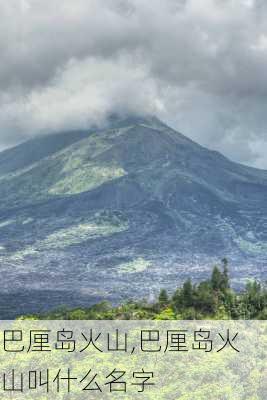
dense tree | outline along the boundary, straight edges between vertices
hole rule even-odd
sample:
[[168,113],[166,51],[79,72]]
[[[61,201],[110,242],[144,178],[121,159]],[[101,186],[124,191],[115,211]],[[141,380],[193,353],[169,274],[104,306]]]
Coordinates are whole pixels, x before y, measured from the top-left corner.
[[191,279],[188,279],[183,285],[182,292],[183,306],[186,308],[192,307],[194,304],[194,291]]
[[218,302],[218,296],[214,291],[211,286],[210,282],[206,281],[205,282],[201,282],[198,286],[196,290],[196,297],[194,305],[196,309],[204,313],[205,314],[211,314],[215,313],[217,308]]

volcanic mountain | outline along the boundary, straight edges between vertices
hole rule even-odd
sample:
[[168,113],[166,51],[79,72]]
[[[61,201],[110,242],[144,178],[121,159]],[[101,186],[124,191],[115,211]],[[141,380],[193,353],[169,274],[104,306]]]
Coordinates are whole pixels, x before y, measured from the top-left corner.
[[172,289],[189,275],[195,281],[207,276],[213,263],[226,256],[229,260],[234,286],[241,286],[248,277],[264,278],[267,270],[267,171],[251,168],[231,161],[219,153],[200,146],[154,117],[128,117],[122,119],[112,116],[104,127],[46,135],[39,137],[0,153],[0,248],[1,278],[0,314],[2,318],[11,317],[20,313],[38,311],[64,304],[71,306],[86,305],[101,299],[107,299],[116,302],[126,298],[152,296],[162,287]]

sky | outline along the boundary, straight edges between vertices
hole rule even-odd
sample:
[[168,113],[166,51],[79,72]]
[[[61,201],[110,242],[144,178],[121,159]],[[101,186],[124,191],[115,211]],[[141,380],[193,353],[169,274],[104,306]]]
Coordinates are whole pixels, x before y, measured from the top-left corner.
[[37,135],[68,129],[85,128],[95,123],[101,124],[110,113],[147,115],[154,114],[182,133],[206,147],[220,151],[232,160],[267,170],[267,2],[263,0],[77,0],[0,0],[0,150],[4,149]]

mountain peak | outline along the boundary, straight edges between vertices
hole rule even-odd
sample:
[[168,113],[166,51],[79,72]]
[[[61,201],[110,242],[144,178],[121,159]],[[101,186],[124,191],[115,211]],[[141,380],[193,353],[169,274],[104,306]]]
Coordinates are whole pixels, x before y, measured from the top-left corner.
[[106,119],[106,121],[105,126],[110,127],[119,127],[135,125],[145,125],[149,126],[153,128],[161,128],[165,126],[163,122],[153,115],[139,115],[131,114],[122,116],[118,114],[110,114]]

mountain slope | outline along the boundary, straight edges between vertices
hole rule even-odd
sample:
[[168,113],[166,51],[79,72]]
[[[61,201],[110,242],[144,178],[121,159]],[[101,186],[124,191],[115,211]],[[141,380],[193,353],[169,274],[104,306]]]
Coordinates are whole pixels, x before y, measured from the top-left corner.
[[230,259],[235,285],[239,286],[245,278],[266,276],[267,250],[267,172],[243,166],[232,162],[218,153],[206,149],[170,128],[156,118],[141,118],[131,117],[119,120],[113,117],[105,128],[79,132],[69,132],[35,139],[0,154],[0,256],[3,281],[3,290],[20,292],[23,288],[29,291],[27,311],[49,305],[47,301],[38,301],[35,306],[29,304],[29,298],[34,299],[33,291],[38,296],[49,288],[56,297],[50,296],[54,303],[82,304],[89,299],[109,298],[115,301],[119,298],[153,293],[161,286],[172,287],[189,275],[196,279],[206,275],[210,263],[226,255]]

